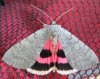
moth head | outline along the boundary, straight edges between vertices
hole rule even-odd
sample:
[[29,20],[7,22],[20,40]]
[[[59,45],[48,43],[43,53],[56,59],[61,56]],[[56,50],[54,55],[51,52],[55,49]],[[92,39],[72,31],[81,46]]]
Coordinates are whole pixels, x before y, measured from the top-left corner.
[[50,25],[43,23],[44,28],[48,28],[46,27],[51,26],[58,25],[58,23],[57,25],[55,21],[52,21]]

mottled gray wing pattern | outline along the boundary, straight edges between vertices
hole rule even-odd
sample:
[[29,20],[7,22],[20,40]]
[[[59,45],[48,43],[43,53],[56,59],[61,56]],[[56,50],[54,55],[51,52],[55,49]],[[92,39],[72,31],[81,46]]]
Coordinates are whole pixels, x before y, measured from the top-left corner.
[[46,43],[47,38],[45,38],[45,34],[44,34],[46,29],[44,28],[42,29],[41,29],[38,31],[37,31],[21,41],[10,48],[5,54],[2,59],[3,60],[8,64],[14,66],[16,68],[24,69],[27,68],[31,67],[35,62],[38,55],[39,55],[43,48],[45,41]]
[[60,29],[62,30],[60,35],[59,36],[59,40],[60,40],[64,51],[66,56],[69,60],[70,65],[74,68],[78,70],[82,70],[90,68],[97,65],[98,62],[99,64],[99,61],[97,57],[93,51],[86,45],[76,37],[72,34],[66,30],[62,28]]

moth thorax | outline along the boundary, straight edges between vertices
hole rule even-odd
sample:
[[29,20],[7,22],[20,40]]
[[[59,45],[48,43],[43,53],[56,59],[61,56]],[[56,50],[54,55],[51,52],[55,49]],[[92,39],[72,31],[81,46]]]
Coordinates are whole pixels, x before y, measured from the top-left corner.
[[50,36],[52,34],[56,34],[58,36],[61,32],[61,25],[56,25],[58,24],[54,25],[48,25],[48,27],[46,29],[46,35]]

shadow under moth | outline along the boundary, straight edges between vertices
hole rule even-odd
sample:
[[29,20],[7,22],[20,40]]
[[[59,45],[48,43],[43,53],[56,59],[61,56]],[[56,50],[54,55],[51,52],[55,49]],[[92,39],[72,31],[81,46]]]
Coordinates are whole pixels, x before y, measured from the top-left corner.
[[[92,67],[96,66],[99,62],[98,58],[92,50],[80,40],[71,33],[63,28],[62,29],[61,25],[55,24],[58,18],[54,21],[52,21],[51,25],[48,25],[43,23],[44,28],[41,29],[30,35],[26,38],[21,41],[10,48],[4,55],[2,59],[4,61],[8,64],[16,68],[22,69],[26,69],[29,72],[33,74],[41,75],[45,75],[50,73],[51,71],[55,71],[60,74],[64,75],[68,75],[69,74],[74,73],[80,70],[85,70]],[[36,8],[44,13],[43,11],[36,7],[32,5],[32,6]],[[61,16],[66,13],[68,12],[66,12],[61,15]],[[47,15],[46,12],[45,14]]]

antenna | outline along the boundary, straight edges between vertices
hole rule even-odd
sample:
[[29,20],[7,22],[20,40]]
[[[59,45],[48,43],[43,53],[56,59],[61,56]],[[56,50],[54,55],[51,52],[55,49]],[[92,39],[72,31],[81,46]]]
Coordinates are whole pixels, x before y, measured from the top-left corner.
[[37,19],[40,23],[45,24],[45,23],[41,21],[37,18]]
[[62,16],[67,13],[73,9],[74,9],[74,7],[70,9],[71,10],[66,11],[56,18],[55,22]]
[[37,18],[37,20],[41,23],[43,23],[43,26],[46,28],[48,25],[41,21]]
[[37,9],[42,12],[52,21],[53,21],[44,11],[38,8],[32,4],[31,5],[31,6]]

